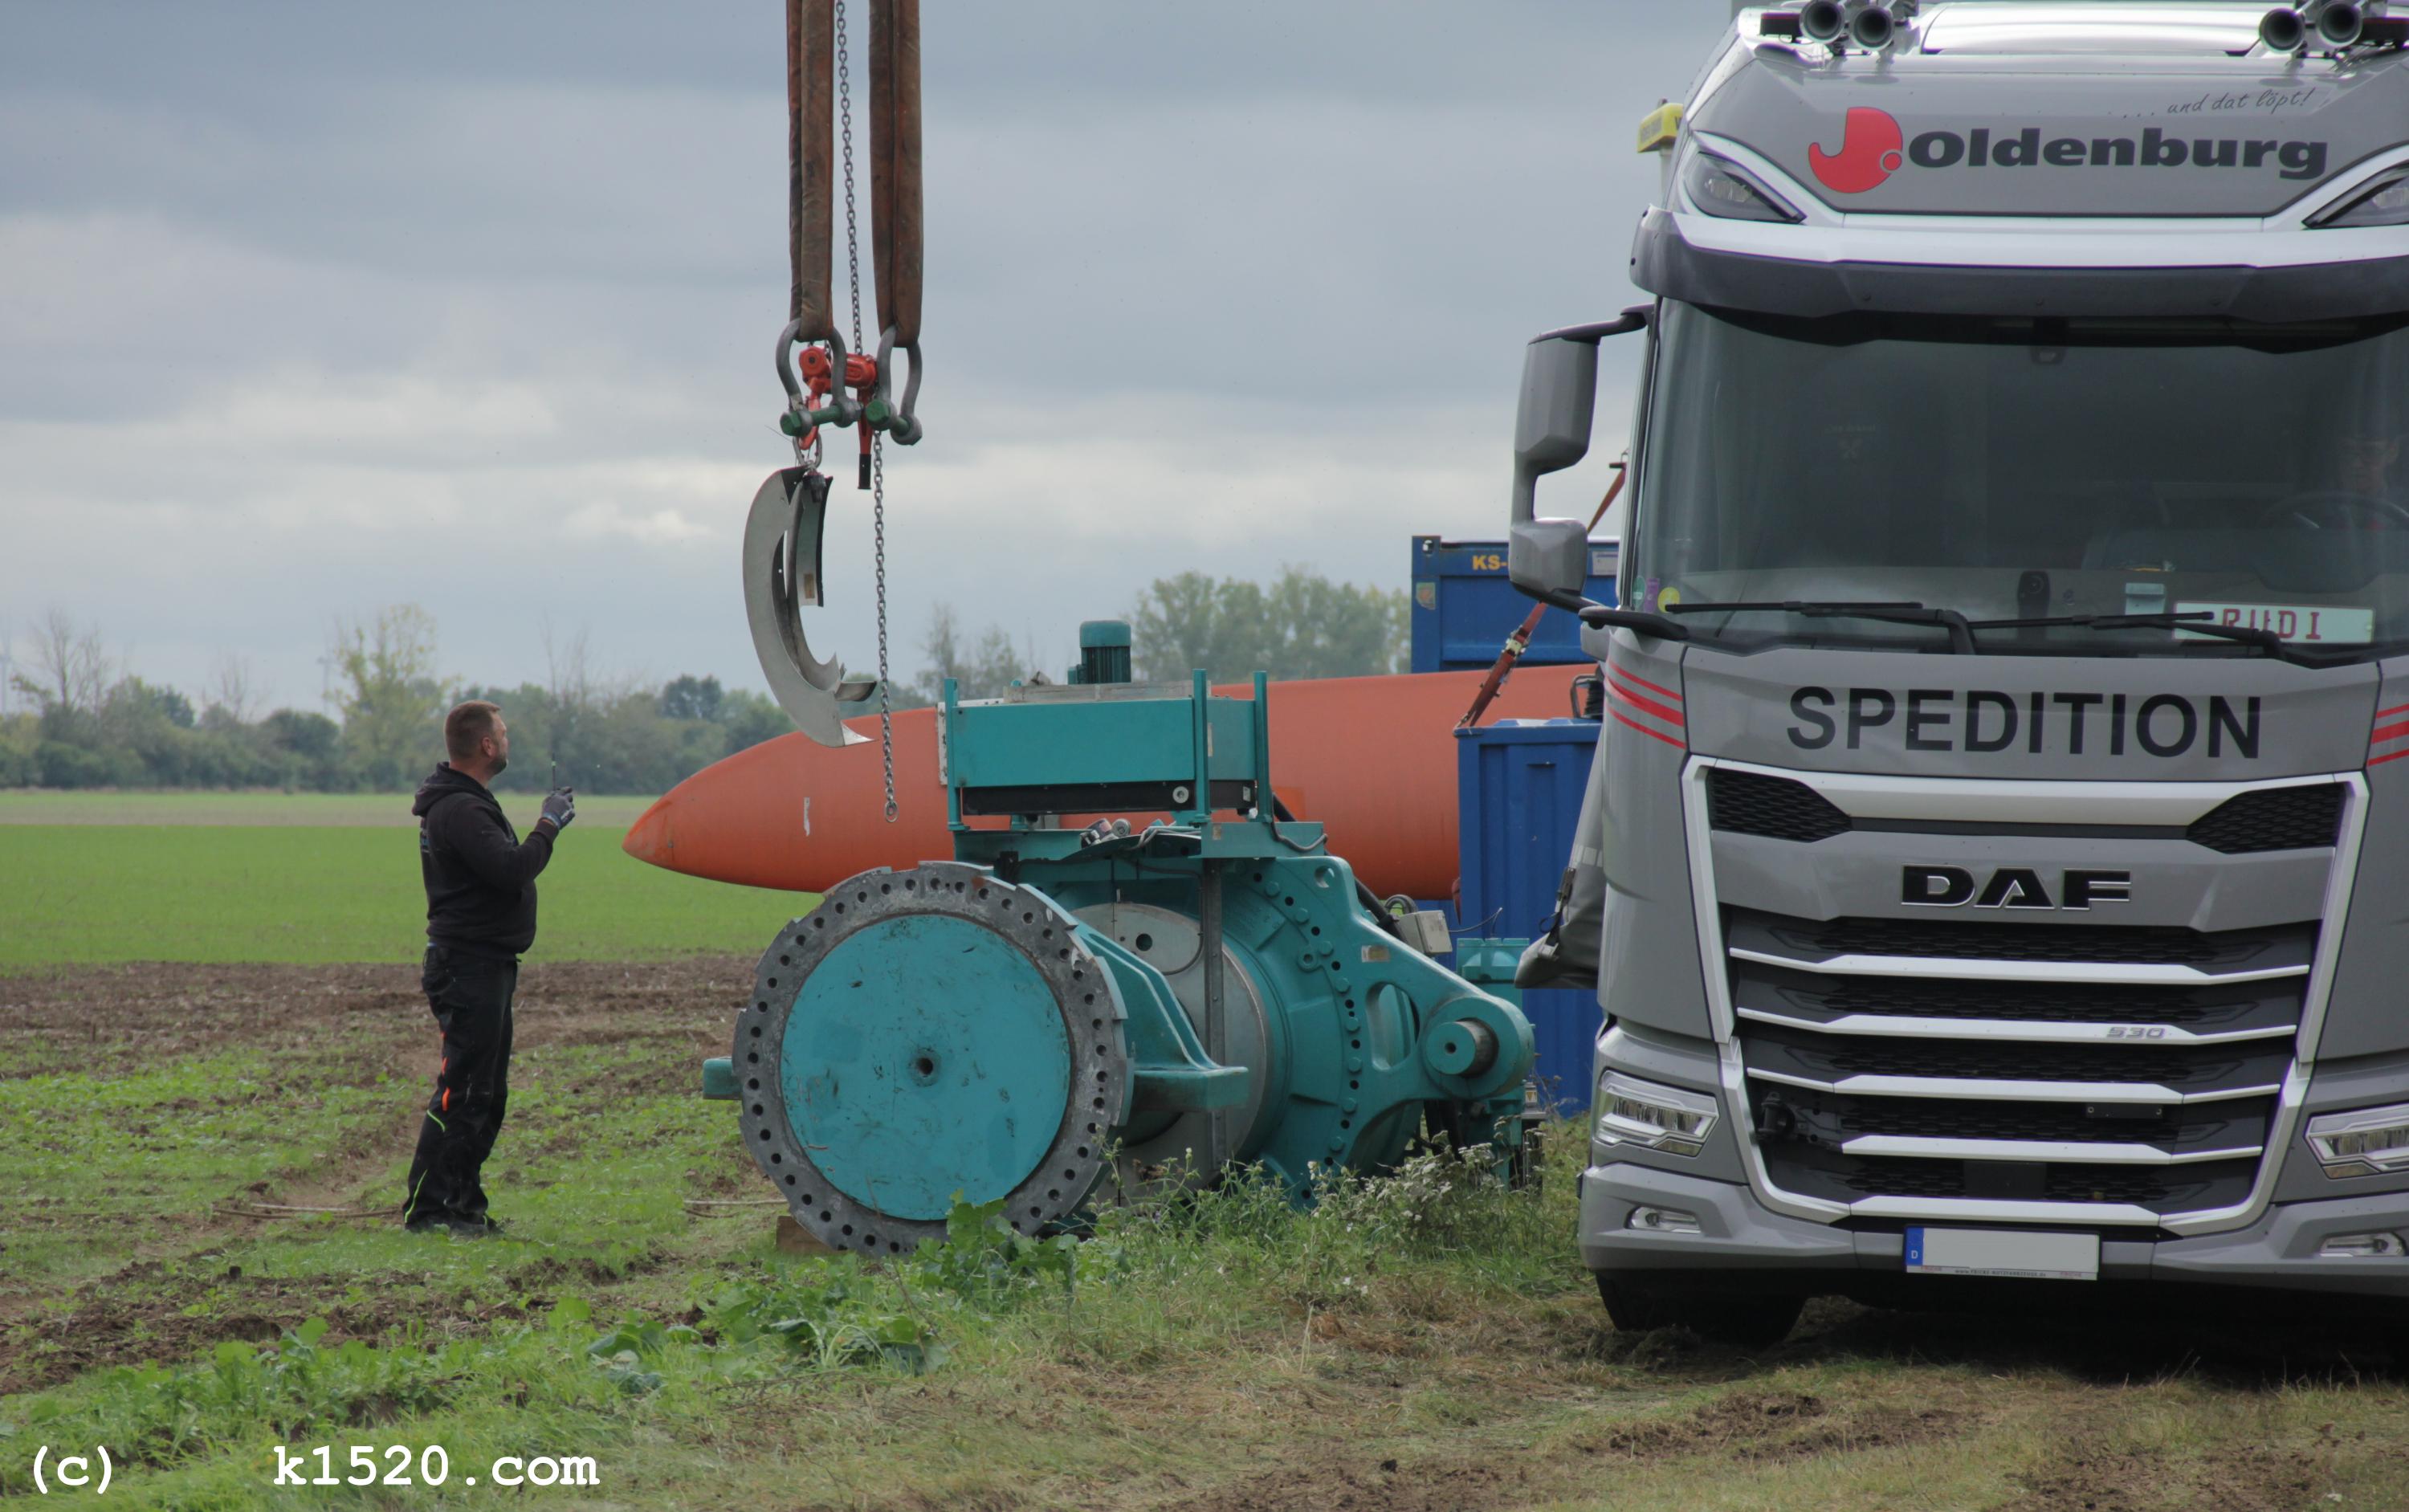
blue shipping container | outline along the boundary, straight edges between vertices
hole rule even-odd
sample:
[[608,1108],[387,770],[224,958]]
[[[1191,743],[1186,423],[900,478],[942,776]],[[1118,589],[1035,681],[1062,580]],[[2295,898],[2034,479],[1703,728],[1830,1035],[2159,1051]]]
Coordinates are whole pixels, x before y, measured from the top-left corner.
[[[1507,581],[1504,541],[1450,541],[1433,535],[1413,537],[1410,671],[1417,672],[1480,669],[1493,665],[1507,638],[1535,605]],[[1590,660],[1580,649],[1578,622],[1569,612],[1554,610],[1543,615],[1523,659],[1534,664],[1573,664]],[[1593,540],[1587,597],[1602,604],[1615,605],[1619,542]]]
[[[1459,730],[1459,918],[1465,937],[1541,937],[1551,920],[1558,886],[1568,859],[1599,737],[1597,720],[1505,720],[1490,726]],[[1591,1061],[1603,1015],[1594,992],[1572,989],[1525,991],[1521,1001],[1536,1031],[1540,1092],[1557,1114],[1584,1110],[1592,1102]]]

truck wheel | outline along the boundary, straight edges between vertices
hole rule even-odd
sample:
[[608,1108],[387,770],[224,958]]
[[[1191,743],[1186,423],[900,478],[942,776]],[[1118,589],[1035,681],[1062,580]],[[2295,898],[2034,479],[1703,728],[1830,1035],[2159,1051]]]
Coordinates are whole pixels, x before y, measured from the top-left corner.
[[1769,1347],[1786,1338],[1803,1311],[1804,1297],[1779,1295],[1692,1296],[1669,1297],[1597,1273],[1596,1281],[1607,1311],[1618,1332],[1637,1332],[1671,1326],[1682,1327],[1711,1342],[1750,1349]]
[[2389,1348],[2392,1376],[2398,1380],[2409,1380],[2409,1321],[2390,1326],[2383,1336]]

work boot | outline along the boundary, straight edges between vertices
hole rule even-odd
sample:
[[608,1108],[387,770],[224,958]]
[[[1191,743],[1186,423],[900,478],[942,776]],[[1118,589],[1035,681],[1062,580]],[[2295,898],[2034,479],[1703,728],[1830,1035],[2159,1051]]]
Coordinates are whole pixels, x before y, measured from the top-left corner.
[[408,1231],[418,1233],[444,1232],[456,1239],[482,1239],[498,1232],[498,1225],[481,1219],[470,1219],[449,1214],[426,1214],[409,1220],[405,1226]]

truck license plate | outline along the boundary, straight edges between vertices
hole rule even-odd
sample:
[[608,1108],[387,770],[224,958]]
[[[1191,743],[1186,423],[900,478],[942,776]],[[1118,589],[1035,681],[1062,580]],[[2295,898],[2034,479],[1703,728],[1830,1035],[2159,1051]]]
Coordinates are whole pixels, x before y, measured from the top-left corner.
[[2099,1275],[2099,1240],[2097,1234],[1909,1227],[1905,1240],[1905,1269],[1911,1274],[1971,1275],[2096,1281]]

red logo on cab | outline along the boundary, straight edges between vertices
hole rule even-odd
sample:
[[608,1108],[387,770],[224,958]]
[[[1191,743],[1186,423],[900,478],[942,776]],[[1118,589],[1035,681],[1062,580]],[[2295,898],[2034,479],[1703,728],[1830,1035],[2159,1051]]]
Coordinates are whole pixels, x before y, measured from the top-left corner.
[[1886,111],[1876,108],[1855,107],[1846,110],[1840,150],[1827,153],[1820,143],[1810,143],[1808,154],[1810,169],[1820,183],[1836,194],[1859,194],[1878,187],[1903,165],[1904,137],[1897,122]]

